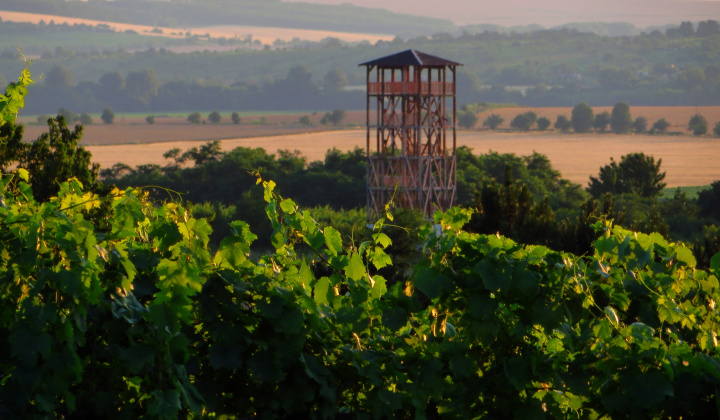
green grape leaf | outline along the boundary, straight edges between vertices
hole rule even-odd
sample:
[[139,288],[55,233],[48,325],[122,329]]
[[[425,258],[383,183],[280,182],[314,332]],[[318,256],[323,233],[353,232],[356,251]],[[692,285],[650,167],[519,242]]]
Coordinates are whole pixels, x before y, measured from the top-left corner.
[[430,299],[433,299],[441,295],[444,290],[449,290],[451,286],[450,281],[445,274],[432,270],[431,268],[422,266],[418,268],[415,274],[414,283],[417,288]]
[[363,279],[366,274],[366,270],[361,256],[356,253],[352,253],[347,266],[345,269],[345,275],[350,279],[358,281]]
[[17,171],[19,177],[26,182],[29,182],[29,173],[26,169],[22,168],[18,168]]
[[323,232],[324,234],[325,242],[329,251],[330,251],[331,255],[337,255],[342,249],[342,242],[341,235],[338,231],[331,227],[326,227]]
[[294,201],[290,199],[285,199],[280,202],[280,207],[284,213],[288,214],[292,214],[294,213],[296,209],[296,205]]
[[313,293],[315,301],[318,305],[327,305],[329,302],[328,297],[330,293],[333,293],[333,290],[331,286],[330,281],[328,277],[321,277],[315,284]]
[[720,271],[720,251],[712,256],[710,263],[710,269],[713,271]]
[[689,248],[682,246],[678,246],[676,249],[677,257],[677,261],[684,263],[688,267],[693,268],[696,266],[697,262],[692,252]]

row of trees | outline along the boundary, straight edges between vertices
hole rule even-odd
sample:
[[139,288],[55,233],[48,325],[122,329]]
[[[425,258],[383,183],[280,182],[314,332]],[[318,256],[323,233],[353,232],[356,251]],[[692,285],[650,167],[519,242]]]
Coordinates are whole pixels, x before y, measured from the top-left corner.
[[[611,113],[605,112],[595,114],[592,108],[586,103],[582,102],[573,108],[570,119],[563,115],[558,115],[553,127],[564,132],[572,130],[576,133],[585,133],[595,130],[599,132],[607,132],[608,126],[613,133],[620,134],[631,132],[639,133],[662,134],[666,133],[671,124],[666,119],[661,118],[654,122],[648,131],[648,119],[641,116],[633,119],[630,112],[630,106],[623,102],[617,103],[613,108]],[[528,131],[535,125],[540,132],[548,129],[552,123],[547,117],[539,117],[534,111],[527,111],[514,117],[509,124],[511,128],[522,131]],[[464,105],[458,113],[458,123],[461,128],[472,129],[478,123],[478,117],[472,106]],[[694,114],[688,122],[687,130],[696,135],[704,135],[708,133],[708,123],[705,117],[699,114]],[[493,130],[497,129],[505,120],[499,114],[491,114],[482,123],[483,127]],[[713,127],[712,133],[720,138],[720,120]]]

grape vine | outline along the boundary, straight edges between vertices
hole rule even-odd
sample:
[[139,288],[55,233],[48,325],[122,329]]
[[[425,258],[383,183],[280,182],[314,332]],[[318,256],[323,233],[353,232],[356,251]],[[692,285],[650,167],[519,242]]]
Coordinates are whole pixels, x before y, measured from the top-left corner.
[[526,246],[498,235],[471,234],[462,230],[473,212],[458,207],[440,214],[418,234],[424,259],[414,265],[408,281],[391,281],[378,274],[394,268],[389,252],[394,243],[384,231],[392,214],[375,222],[370,240],[357,244],[331,227],[319,226],[309,213],[275,192],[275,184],[258,176],[272,230],[273,251],[258,257],[250,252],[255,236],[246,222],[236,221],[213,254],[207,247],[211,228],[204,219],[195,219],[180,202],[154,203],[142,189],[115,190],[103,195],[87,192],[76,178],[61,184],[58,195],[41,204],[34,199],[27,171],[20,169],[0,178],[0,337],[0,416],[11,418],[169,418],[204,416],[335,418],[344,414],[362,418],[399,417],[432,418],[710,418],[717,415],[720,368],[717,346],[720,254],[713,257],[710,271],[697,270],[690,249],[657,235],[634,233],[603,221],[593,226],[600,234],[592,255],[578,256],[538,246]]

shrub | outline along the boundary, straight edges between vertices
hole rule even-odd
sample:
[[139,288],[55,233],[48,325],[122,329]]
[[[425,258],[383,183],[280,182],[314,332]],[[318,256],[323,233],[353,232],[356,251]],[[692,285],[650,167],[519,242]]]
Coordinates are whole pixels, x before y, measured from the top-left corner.
[[145,121],[149,124],[153,124],[155,123],[155,119],[154,115],[148,115],[145,119]]
[[718,121],[715,125],[713,129],[713,134],[714,132],[715,136],[720,137],[720,121]]

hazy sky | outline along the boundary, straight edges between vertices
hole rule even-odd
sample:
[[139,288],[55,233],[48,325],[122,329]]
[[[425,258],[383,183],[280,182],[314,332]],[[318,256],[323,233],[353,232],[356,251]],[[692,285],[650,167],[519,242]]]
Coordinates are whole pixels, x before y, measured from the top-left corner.
[[397,12],[450,19],[457,24],[488,23],[506,26],[538,24],[548,27],[571,22],[629,22],[641,28],[654,25],[677,24],[684,20],[697,21],[709,19],[720,20],[720,0],[691,1],[687,0],[547,0],[543,1],[529,0],[446,0],[442,1],[420,0],[301,0],[305,2],[331,4],[349,3],[359,6],[381,8]]

